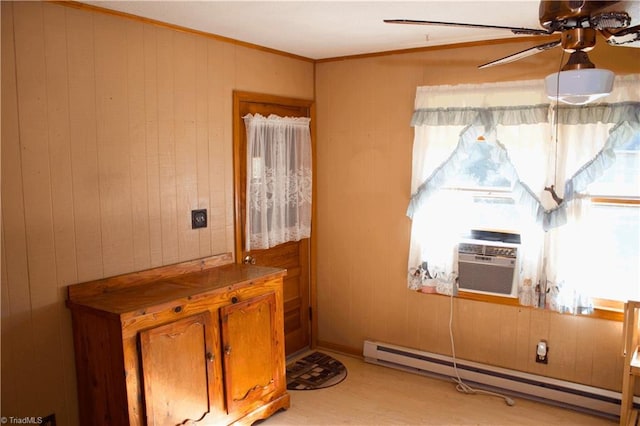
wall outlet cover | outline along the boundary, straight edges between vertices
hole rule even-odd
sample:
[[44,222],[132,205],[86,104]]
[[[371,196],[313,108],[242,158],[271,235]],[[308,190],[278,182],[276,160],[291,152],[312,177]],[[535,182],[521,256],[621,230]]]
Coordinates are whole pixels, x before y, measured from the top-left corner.
[[549,348],[547,342],[543,340],[542,340],[537,344],[536,349],[536,362],[539,363],[548,364],[548,354]]
[[192,229],[203,228],[207,227],[207,209],[199,209],[197,210],[192,210],[191,215]]

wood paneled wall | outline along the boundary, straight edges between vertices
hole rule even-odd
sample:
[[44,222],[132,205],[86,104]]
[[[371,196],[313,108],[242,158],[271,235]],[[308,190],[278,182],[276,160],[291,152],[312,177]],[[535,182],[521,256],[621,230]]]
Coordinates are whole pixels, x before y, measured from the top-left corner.
[[[448,332],[449,298],[416,294],[407,290],[405,277],[410,223],[405,215],[410,189],[412,130],[409,126],[416,86],[541,78],[559,67],[553,50],[519,63],[478,72],[475,65],[531,45],[524,43],[449,49],[318,63],[314,63],[118,17],[41,2],[2,2],[2,176],[1,300],[2,330],[2,416],[37,416],[56,412],[59,424],[77,425],[77,402],[69,314],[64,305],[66,285],[233,250],[232,107],[232,89],[311,99],[317,93],[318,141],[317,262],[319,341],[360,352],[363,339],[374,339],[441,353],[450,353]],[[455,301],[454,311],[457,351],[460,357],[613,389],[619,388],[619,357],[620,323],[469,301]],[[591,56],[596,64],[621,72],[639,72],[639,49],[609,48],[601,42]],[[533,363],[533,347],[540,337],[550,341],[550,364],[545,366]],[[208,208],[210,224],[205,230],[190,230],[190,210],[195,208]]]
[[[68,284],[165,265],[233,250],[232,93],[234,89],[310,99],[314,93],[314,63],[125,18],[43,2],[2,2],[2,409],[2,416],[41,416],[55,412],[60,425],[77,425],[77,404],[70,318],[64,303]],[[209,214],[209,228],[192,231],[190,210],[205,207]]]
[[[521,39],[509,43],[436,49],[427,51],[320,62],[316,65],[317,149],[318,178],[317,187],[317,279],[319,344],[360,353],[364,339],[376,340],[447,355],[451,354],[449,331],[450,298],[444,296],[420,294],[407,289],[406,276],[411,221],[405,216],[410,197],[413,133],[410,123],[417,86],[468,84],[516,80],[541,79],[559,68],[562,53],[560,49],[544,52],[521,61],[479,71],[475,66],[540,43]],[[621,388],[621,322],[557,314],[542,310],[455,299],[453,306],[453,326],[457,357],[614,390]],[[640,73],[640,49],[607,46],[602,39],[590,56],[595,65],[622,73]],[[535,363],[535,346],[540,339],[547,339],[550,348],[548,365]]]

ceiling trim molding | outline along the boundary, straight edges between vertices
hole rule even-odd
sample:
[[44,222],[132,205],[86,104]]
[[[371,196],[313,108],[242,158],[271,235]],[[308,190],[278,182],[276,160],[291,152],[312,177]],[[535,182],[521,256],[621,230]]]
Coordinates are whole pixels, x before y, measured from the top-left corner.
[[173,24],[168,23],[123,12],[104,8],[71,0],[50,0],[47,2],[86,11],[105,14],[136,21],[155,26],[201,36],[256,50],[275,54],[312,63],[316,62],[314,59],[266,47],[251,43],[245,42],[230,38]]
[[475,41],[463,42],[430,46],[426,46],[407,49],[402,49],[351,55],[319,59],[315,60],[316,63],[331,62],[349,59],[359,59],[371,57],[385,56],[409,53],[416,53],[428,51],[433,51],[482,46],[499,45],[504,44],[517,43],[529,41],[536,43],[546,42],[550,40],[549,36],[521,36],[519,37],[512,37],[499,39]]

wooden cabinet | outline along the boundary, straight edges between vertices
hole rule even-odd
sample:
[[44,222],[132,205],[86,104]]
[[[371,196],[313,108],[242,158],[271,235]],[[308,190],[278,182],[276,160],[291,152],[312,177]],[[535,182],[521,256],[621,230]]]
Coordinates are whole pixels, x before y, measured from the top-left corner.
[[284,341],[282,280],[286,272],[280,269],[234,264],[218,265],[230,258],[225,256],[199,260],[71,286],[67,303],[72,313],[81,424],[109,425],[250,424],[290,405],[289,396],[286,391]]

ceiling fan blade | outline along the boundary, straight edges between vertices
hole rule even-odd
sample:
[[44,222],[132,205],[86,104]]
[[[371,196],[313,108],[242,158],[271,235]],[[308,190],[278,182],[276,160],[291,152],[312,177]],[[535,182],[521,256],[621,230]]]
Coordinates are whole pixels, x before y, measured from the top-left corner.
[[635,26],[615,30],[607,29],[600,30],[602,34],[610,45],[615,46],[640,47],[640,25]]
[[499,65],[516,61],[524,58],[561,45],[561,40],[557,40],[552,42],[546,43],[532,47],[496,60],[489,62],[477,67],[480,69],[488,68],[489,67]]
[[547,35],[552,33],[553,31],[538,29],[523,28],[491,25],[479,24],[459,23],[449,22],[403,19],[385,19],[384,22],[394,24],[423,25],[446,26],[470,28],[493,29],[510,30],[513,34],[524,35]]

